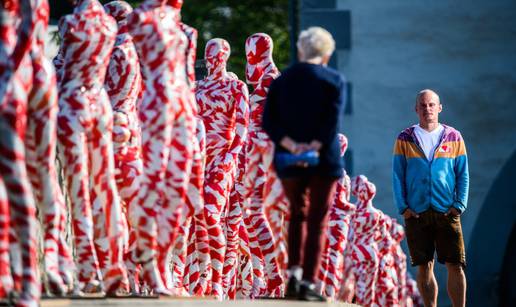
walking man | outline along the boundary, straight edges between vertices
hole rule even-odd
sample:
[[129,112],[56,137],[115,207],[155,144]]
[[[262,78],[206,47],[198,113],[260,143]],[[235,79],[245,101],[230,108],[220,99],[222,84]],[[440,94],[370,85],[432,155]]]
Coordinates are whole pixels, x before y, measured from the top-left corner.
[[417,283],[426,306],[437,306],[438,286],[433,272],[434,264],[434,253],[437,252],[437,261],[446,265],[448,273],[447,290],[454,307],[465,306],[466,281],[464,270],[466,264],[465,253],[460,217],[467,206],[469,183],[468,165],[465,145],[460,133],[452,127],[439,123],[438,117],[442,109],[439,97],[434,91],[426,89],[417,94],[415,110],[419,118],[419,124],[406,129],[399,134],[394,147],[393,162],[393,188],[395,201],[399,211],[404,216],[408,244],[412,266],[418,266]]

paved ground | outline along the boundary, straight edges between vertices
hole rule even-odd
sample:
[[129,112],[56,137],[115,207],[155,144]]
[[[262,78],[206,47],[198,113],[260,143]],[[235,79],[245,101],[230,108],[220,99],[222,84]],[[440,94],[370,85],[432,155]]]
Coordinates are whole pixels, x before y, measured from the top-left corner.
[[319,307],[323,306],[340,307],[351,307],[356,305],[341,303],[316,303],[281,300],[246,300],[226,301],[220,302],[215,300],[199,299],[176,299],[170,298],[156,299],[128,298],[126,299],[75,299],[71,300],[65,299],[44,299],[41,303],[41,307],[56,307],[79,306],[83,307],[92,306],[119,306],[152,307],[157,306],[168,307],[232,307],[293,307],[298,306],[307,307]]

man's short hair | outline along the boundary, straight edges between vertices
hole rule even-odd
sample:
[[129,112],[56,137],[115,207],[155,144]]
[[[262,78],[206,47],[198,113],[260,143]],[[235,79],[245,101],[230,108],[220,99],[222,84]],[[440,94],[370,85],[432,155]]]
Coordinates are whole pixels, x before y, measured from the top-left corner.
[[311,27],[300,32],[297,42],[297,47],[300,52],[302,56],[302,60],[310,60],[324,57],[325,56],[331,56],[335,49],[335,42],[332,36],[328,31],[323,28],[319,27]]

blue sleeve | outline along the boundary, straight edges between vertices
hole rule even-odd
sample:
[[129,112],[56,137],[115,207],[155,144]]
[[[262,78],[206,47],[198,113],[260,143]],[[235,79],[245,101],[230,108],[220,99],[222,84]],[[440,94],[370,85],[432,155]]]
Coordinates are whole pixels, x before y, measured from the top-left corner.
[[395,146],[395,152],[393,156],[393,172],[392,180],[394,200],[400,214],[402,214],[408,207],[406,200],[406,187],[405,183],[406,169],[406,160],[405,156],[396,152],[396,147],[399,147],[397,143]]
[[456,156],[454,168],[456,179],[455,201],[452,206],[463,213],[467,207],[468,196],[469,192],[469,178],[468,161],[467,156],[468,155],[464,154],[457,157]]
[[286,133],[280,124],[278,106],[278,78],[272,82],[266,100],[262,117],[262,126],[265,131],[271,139],[276,145],[280,144],[281,140],[286,136]]

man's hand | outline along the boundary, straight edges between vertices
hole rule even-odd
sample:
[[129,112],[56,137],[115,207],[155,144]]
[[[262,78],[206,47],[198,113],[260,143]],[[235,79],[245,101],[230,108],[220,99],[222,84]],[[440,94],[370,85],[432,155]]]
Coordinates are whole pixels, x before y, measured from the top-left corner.
[[450,207],[450,208],[445,214],[445,216],[451,215],[452,216],[459,216],[460,214],[460,213],[456,208],[452,207]]
[[409,208],[407,208],[403,213],[403,217],[406,219],[415,218],[419,218],[419,215],[413,211]]
[[280,144],[282,147],[286,149],[293,154],[299,154],[309,150],[309,145],[305,143],[298,143],[294,141],[294,140],[287,136],[286,136],[281,140]]
[[308,144],[309,149],[307,150],[313,150],[317,152],[319,152],[322,146],[322,143],[316,140],[313,140],[312,142]]

